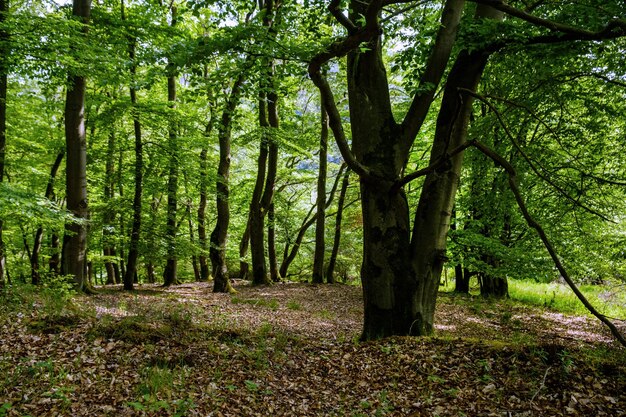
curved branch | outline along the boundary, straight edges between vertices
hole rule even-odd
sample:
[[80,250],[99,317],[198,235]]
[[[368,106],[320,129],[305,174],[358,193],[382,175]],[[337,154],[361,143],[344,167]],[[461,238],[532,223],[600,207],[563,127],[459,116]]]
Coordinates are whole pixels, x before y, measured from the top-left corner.
[[404,131],[403,152],[408,152],[413,143],[414,139],[424,122],[438,86],[448,63],[456,38],[457,31],[463,10],[464,0],[447,0],[442,12],[441,25],[425,70],[419,81],[418,92],[413,99],[410,107],[402,122],[402,126]]
[[328,6],[329,11],[335,18],[340,24],[346,28],[349,34],[353,34],[358,28],[349,18],[345,16],[340,8],[340,4],[341,0],[332,0]]
[[586,298],[578,288],[571,278],[568,273],[542,227],[530,214],[522,197],[516,181],[517,173],[513,166],[507,160],[485,145],[475,140],[473,145],[505,170],[508,176],[510,189],[513,193],[519,208],[527,224],[536,231],[551,257],[560,274],[578,298],[591,314],[592,314],[608,327],[613,335],[619,343],[626,347],[626,340],[617,327],[604,315],[598,312],[595,308]]
[[[525,21],[534,25],[543,27],[548,29],[566,34],[584,37],[592,37],[597,36],[599,32],[594,32],[542,18],[531,14],[523,10],[514,7],[501,0],[468,0],[473,2],[490,6],[507,14]],[[623,32],[626,30],[626,21],[618,19],[616,19],[609,22],[600,32],[610,33],[617,29]]]
[[533,172],[540,178],[546,182],[569,201],[576,205],[606,221],[614,223],[614,222],[601,213],[579,202],[579,201],[572,197],[562,188],[540,172],[539,171],[529,156],[528,156],[517,142],[505,123],[499,111],[483,96],[467,89],[461,88],[459,90],[485,103],[494,113],[507,136],[523,158],[528,164]]
[[463,151],[469,147],[473,145],[473,139],[472,141],[468,141],[460,145],[448,152],[443,155],[438,160],[426,167],[419,170],[413,172],[404,176],[395,182],[394,186],[397,190],[412,181],[418,178],[429,174],[432,172],[444,167],[449,164],[450,158]]

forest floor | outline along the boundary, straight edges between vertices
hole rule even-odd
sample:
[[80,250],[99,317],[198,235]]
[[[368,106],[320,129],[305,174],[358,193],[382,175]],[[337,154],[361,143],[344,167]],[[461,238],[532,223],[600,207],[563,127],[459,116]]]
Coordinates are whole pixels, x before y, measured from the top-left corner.
[[0,322],[0,416],[418,416],[626,416],[626,352],[615,345],[607,331],[591,318],[567,315],[510,301],[492,301],[440,293],[436,318],[437,336],[425,338],[397,337],[375,342],[358,343],[362,311],[361,288],[344,285],[277,284],[270,287],[251,287],[238,282],[236,295],[212,294],[209,284],[185,284],[167,289],[144,285],[131,294],[118,288],[101,289],[94,297],[74,297],[69,304],[17,295],[6,301]]

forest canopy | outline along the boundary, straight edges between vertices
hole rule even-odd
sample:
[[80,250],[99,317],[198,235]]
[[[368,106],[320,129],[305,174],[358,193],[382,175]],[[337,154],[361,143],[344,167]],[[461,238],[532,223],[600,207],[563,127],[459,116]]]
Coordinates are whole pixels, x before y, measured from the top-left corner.
[[[212,281],[213,292],[236,292],[235,278],[265,286],[282,280],[361,283],[364,302],[363,340],[393,335],[432,335],[438,289],[443,278],[454,277],[458,293],[478,290],[485,297],[507,297],[509,280],[562,281],[575,284],[623,285],[626,278],[626,163],[622,145],[626,142],[626,22],[621,1],[531,1],[283,0],[233,1],[76,0],[72,3],[0,0],[0,285],[22,282],[48,286],[66,282],[89,294],[94,286],[120,284],[127,291],[142,283],[176,284],[192,281]],[[595,313],[618,337],[619,333],[601,312]]]

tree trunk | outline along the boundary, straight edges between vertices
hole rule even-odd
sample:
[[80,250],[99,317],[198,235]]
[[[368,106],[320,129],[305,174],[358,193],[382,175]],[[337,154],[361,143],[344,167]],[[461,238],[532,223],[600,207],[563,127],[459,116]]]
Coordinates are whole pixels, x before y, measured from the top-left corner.
[[[0,0],[0,183],[2,183],[4,178],[6,147],[6,118],[7,100],[8,78],[9,67],[8,63],[9,51],[9,34],[4,28],[4,23],[9,11],[9,0]],[[3,228],[4,224],[3,219],[0,219],[0,288],[4,286],[6,281],[6,264],[5,245],[3,239]]]
[[257,164],[257,175],[250,205],[249,222],[250,249],[252,261],[252,281],[254,285],[259,285],[270,284],[267,274],[267,267],[265,255],[264,228],[264,220],[265,214],[261,202],[266,175],[268,155],[268,144],[269,140],[268,135],[269,126],[266,113],[267,107],[265,101],[265,96],[262,92],[259,101],[259,123],[262,130],[262,136]]
[[[177,209],[178,171],[178,150],[177,127],[176,116],[172,113],[169,128],[168,150],[170,155],[168,185],[167,215],[166,230],[167,252],[167,258],[164,273],[164,286],[170,286],[178,283],[177,270],[176,238],[177,232],[177,221],[176,223]],[[169,106],[173,112],[176,108],[176,78],[177,74],[173,71],[173,64],[168,64],[171,66],[168,78],[168,100]],[[171,26],[175,27],[177,18],[176,11],[176,6],[171,6]]]
[[239,246],[239,251],[240,265],[239,278],[245,280],[249,280],[249,264],[246,259],[247,254],[249,246],[250,236],[250,216],[248,216],[246,227],[242,236]]
[[[402,326],[409,334],[424,335],[433,333],[435,304],[443,265],[446,260],[446,241],[454,199],[458,185],[463,155],[460,153],[452,157],[447,167],[430,173],[426,177],[415,216],[411,248],[413,280],[400,287],[398,293]],[[469,97],[461,99],[459,89],[475,90],[477,86],[490,54],[479,50],[469,52],[465,50],[460,52],[448,76],[440,110],[437,120],[435,136],[430,162],[432,163],[442,158],[449,149],[454,149],[466,141],[467,129],[471,112],[472,101]],[[479,5],[476,13],[477,17],[501,19],[502,13],[486,6]]]
[[328,121],[328,114],[322,105],[321,108],[321,126],[319,156],[319,167],[317,183],[317,211],[315,237],[315,247],[312,280],[313,283],[323,283],[324,279],[325,238],[326,183],[327,169],[327,154],[328,132],[329,128]]
[[[73,74],[73,69],[69,70],[65,109],[66,165],[66,188],[67,208],[79,221],[66,224],[66,232],[63,243],[62,274],[73,275],[76,287],[80,291],[90,292],[86,276],[87,228],[85,222],[88,217],[87,182],[86,173],[86,144],[84,110],[86,80],[84,76]],[[83,36],[86,36],[91,5],[91,0],[74,0],[72,14],[83,23]]]
[[[41,249],[43,238],[43,227],[40,225],[37,230],[35,236],[30,260],[31,266],[31,281],[34,286],[40,284],[40,273],[39,256]],[[65,155],[64,149],[58,153],[52,166],[45,193],[45,198],[49,200],[54,200],[54,183],[57,172]]]
[[105,168],[105,176],[104,199],[106,206],[104,210],[103,221],[103,253],[105,258],[104,262],[107,275],[106,284],[115,284],[120,278],[115,276],[116,270],[114,266],[117,262],[112,259],[115,257],[115,242],[114,221],[116,216],[116,212],[113,208],[114,188],[114,167],[115,145],[115,132],[112,130],[109,135],[107,146],[107,154]]
[[335,231],[332,251],[330,256],[326,273],[326,278],[328,283],[335,283],[334,275],[334,271],[338,254],[340,244],[341,232],[341,227],[346,194],[349,183],[350,170],[347,170],[344,175],[340,192],[337,204],[337,213],[335,221]]
[[464,273],[462,265],[460,263],[455,265],[455,287],[454,292],[458,293],[469,294],[469,288],[470,276],[469,271],[464,271],[468,273]]
[[[198,237],[200,249],[200,253],[198,257],[200,272],[200,278],[199,280],[204,282],[208,281],[210,275],[207,258],[207,251],[208,247],[207,243],[206,226],[206,216],[208,176],[207,156],[208,152],[208,148],[203,148],[200,154],[200,180],[199,189],[200,198],[197,212],[198,230]],[[209,124],[205,132],[205,139],[208,139],[208,133],[210,130]]]
[[[133,290],[134,286],[134,276],[137,269],[138,249],[141,231],[142,202],[143,186],[143,152],[142,133],[137,104],[137,89],[135,85],[137,66],[135,58],[136,39],[129,35],[127,39],[128,47],[128,52],[130,63],[130,86],[129,90],[131,102],[131,109],[133,121],[134,135],[134,151],[135,155],[134,176],[133,218],[128,251],[128,256],[125,269],[122,263],[123,282],[125,290]],[[125,20],[124,1],[121,0],[122,20]],[[123,251],[120,254],[123,259]]]
[[270,271],[270,279],[274,282],[280,282],[282,279],[280,275],[279,270],[277,258],[276,246],[275,223],[275,207],[272,202],[268,210],[268,256]]
[[[260,85],[259,116],[259,124],[262,130],[262,137],[258,162],[258,170],[257,179],[250,207],[250,247],[252,262],[252,281],[254,285],[271,284],[267,271],[267,265],[265,256],[264,221],[267,211],[273,200],[278,158],[278,146],[276,136],[276,132],[279,126],[277,95],[275,85],[275,77],[274,60],[266,57],[264,64],[266,68],[266,72],[262,78]],[[274,22],[277,6],[274,0],[266,0],[261,4],[265,11],[263,18],[263,25],[267,30],[271,41],[276,38],[276,32],[274,26]],[[266,184],[263,189],[263,180]]]
[[234,292],[230,283],[225,254],[230,216],[229,203],[229,183],[231,151],[231,136],[232,122],[235,110],[238,105],[245,73],[241,72],[233,85],[224,110],[222,116],[218,134],[220,155],[217,173],[216,192],[217,222],[211,235],[210,256],[214,279],[213,292]]
[[[281,277],[286,277],[288,273],[288,268],[295,258],[298,252],[307,230],[316,222],[317,210],[311,218],[311,215],[316,208],[315,204],[308,212],[299,229],[294,242],[289,251],[289,241],[286,245],[284,252],[283,260],[280,266],[279,273]],[[338,186],[339,181],[345,167],[345,163],[341,167],[335,179],[330,195],[325,203],[326,207],[329,207],[332,202]]]
[[481,296],[487,298],[491,297],[496,298],[508,298],[508,282],[506,277],[497,277],[487,273],[479,273],[479,279]]
[[49,260],[49,269],[54,276],[58,276],[60,273],[60,240],[58,235],[56,232],[52,232],[50,239],[50,244],[51,254]]
[[192,267],[194,272],[194,276],[196,283],[201,281],[200,269],[198,261],[198,257],[196,256],[195,249],[195,245],[194,230],[192,221],[191,206],[190,202],[187,206],[187,212],[189,231],[190,242],[193,249],[192,256]]

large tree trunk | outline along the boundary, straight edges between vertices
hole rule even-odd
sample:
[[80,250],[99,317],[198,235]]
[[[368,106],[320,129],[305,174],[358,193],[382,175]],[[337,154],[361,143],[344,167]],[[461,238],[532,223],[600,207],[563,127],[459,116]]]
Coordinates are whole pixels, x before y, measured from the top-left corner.
[[[125,268],[122,263],[123,282],[125,291],[134,289],[134,278],[137,268],[138,251],[141,229],[143,182],[143,149],[141,125],[139,117],[139,111],[137,107],[137,90],[135,86],[137,66],[135,58],[136,39],[129,36],[127,40],[128,44],[128,51],[130,63],[130,94],[134,133],[134,151],[135,155],[134,176],[133,218],[128,251],[128,256]],[[122,15],[122,20],[125,20],[124,4],[123,0],[121,1]],[[123,251],[120,254],[123,259]]]
[[328,283],[335,283],[334,272],[340,244],[342,220],[346,194],[349,183],[350,170],[347,170],[344,175],[337,204],[337,213],[335,221],[335,231],[332,251],[330,256],[326,273],[326,278]]
[[[78,222],[71,222],[66,225],[66,231],[63,244],[62,273],[73,276],[77,290],[89,292],[86,273],[87,229],[85,222],[88,217],[87,182],[86,173],[86,143],[84,110],[86,79],[83,75],[74,74],[72,69],[69,70],[65,109],[66,163],[66,187],[67,209],[77,218]],[[84,24],[82,32],[86,35],[91,6],[91,0],[74,0],[72,14]]]
[[262,197],[267,168],[269,133],[269,125],[266,114],[267,106],[265,102],[265,94],[261,92],[261,97],[259,100],[259,123],[262,130],[262,136],[257,164],[257,175],[250,205],[249,220],[249,227],[250,249],[252,261],[252,281],[254,285],[270,284],[267,275],[267,267],[265,255],[264,222],[265,213],[262,206]]
[[[2,28],[9,10],[9,0],[0,0],[0,183],[2,183],[4,176],[6,148],[6,118],[8,79],[9,35],[7,31]],[[3,228],[4,224],[2,219],[0,219],[0,288],[5,285],[6,264],[5,245],[3,239]]]
[[270,278],[272,282],[280,282],[282,278],[280,275],[279,270],[277,258],[276,245],[275,218],[275,207],[273,202],[268,209],[268,256],[270,272]]
[[211,235],[210,256],[214,280],[213,292],[234,292],[230,283],[225,256],[230,216],[229,201],[229,184],[231,149],[231,138],[232,122],[235,110],[239,102],[242,87],[244,80],[244,75],[242,71],[233,85],[224,110],[222,116],[218,134],[220,155],[217,173],[216,192],[217,222]]
[[[39,226],[36,232],[33,244],[33,247],[30,260],[31,266],[31,281],[34,286],[40,284],[40,274],[39,255],[41,250],[43,238],[43,227]],[[45,192],[45,198],[49,200],[54,200],[54,183],[58,169],[60,166],[65,154],[64,149],[58,153],[52,166]]]
[[[177,261],[176,246],[177,224],[176,218],[177,214],[178,166],[178,145],[176,116],[172,113],[169,125],[169,131],[168,150],[170,157],[169,165],[167,211],[166,231],[167,253],[167,258],[164,273],[164,286],[170,286],[178,283],[177,272]],[[173,71],[173,64],[169,64],[170,68],[168,78],[168,101],[170,109],[176,110],[176,78],[177,74]],[[175,27],[177,18],[177,10],[175,6],[171,6],[171,26]]]
[[[449,164],[443,169],[433,171],[426,177],[415,216],[411,248],[413,280],[402,287],[398,293],[402,325],[410,334],[423,335],[432,333],[434,328],[434,314],[438,288],[443,266],[446,260],[446,241],[454,199],[458,186],[463,156],[460,152],[451,158]],[[470,52],[463,50],[458,56],[448,76],[443,98],[437,121],[435,136],[430,162],[433,163],[443,158],[447,151],[457,147],[466,141],[467,129],[471,112],[472,99],[468,98],[460,99],[459,88],[475,91],[489,57],[488,53],[478,50]],[[489,7],[478,5],[476,16],[497,19],[502,17],[502,13]]]
[[[395,300],[394,295],[398,283],[407,281],[409,277],[409,214],[407,201],[403,190],[393,188],[393,181],[400,176],[407,157],[400,153],[400,146],[384,146],[388,144],[400,143],[402,131],[393,118],[386,74],[382,59],[380,36],[376,36],[369,44],[367,51],[355,50],[348,55],[348,88],[353,151],[358,161],[368,167],[372,175],[367,179],[362,177],[360,182],[363,224],[363,261],[361,271],[364,302],[364,323],[362,339],[369,340],[402,333],[394,317]],[[360,14],[365,13],[365,5],[353,2],[352,19],[356,20]]]
[[[264,63],[266,71],[260,83],[259,118],[259,124],[262,130],[262,137],[258,162],[258,170],[257,179],[250,207],[250,247],[252,262],[252,281],[254,285],[270,284],[271,282],[268,276],[265,254],[264,224],[265,216],[273,200],[275,183],[277,171],[278,151],[276,132],[279,126],[277,96],[275,84],[275,78],[274,59],[266,58]],[[278,4],[273,0],[265,0],[259,3],[264,9],[263,26],[267,29],[270,40],[275,39],[277,34],[273,25]]]
[[319,155],[319,166],[317,184],[317,211],[315,235],[315,246],[312,279],[312,283],[322,283],[324,279],[325,238],[326,183],[327,169],[327,149],[329,125],[328,124],[328,114],[322,105],[321,107],[321,125]]

